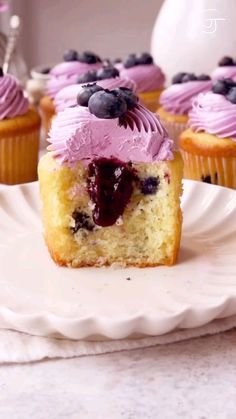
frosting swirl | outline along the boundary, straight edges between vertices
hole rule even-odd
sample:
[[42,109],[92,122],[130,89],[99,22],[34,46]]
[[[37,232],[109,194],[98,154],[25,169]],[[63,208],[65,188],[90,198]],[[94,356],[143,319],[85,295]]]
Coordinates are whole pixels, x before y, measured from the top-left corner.
[[6,75],[0,78],[0,120],[7,118],[11,118],[23,115],[27,112],[29,108],[29,104],[28,99],[24,96],[23,89],[15,78],[11,75],[6,74]]
[[125,162],[131,161],[136,162],[152,162],[165,160],[169,160],[173,158],[173,141],[169,138],[167,133],[160,123],[159,118],[141,105],[137,105],[126,113],[126,126],[120,125],[118,119],[101,119],[96,117],[90,113],[87,107],[78,106],[70,107],[59,113],[53,121],[48,141],[52,144],[48,148],[61,164],[65,163],[71,166],[82,160],[86,162],[98,157],[117,158]]
[[199,94],[194,100],[192,109],[189,115],[189,125],[193,130],[197,132],[201,131],[205,131],[211,134],[214,134],[221,138],[230,138],[236,141],[236,105],[233,104],[222,95],[210,92]]
[[120,77],[125,78],[129,78],[136,83],[136,88],[138,93],[155,91],[163,88],[165,80],[165,77],[161,69],[157,65],[153,64],[137,65],[129,68],[125,68],[124,66],[119,64]]
[[202,92],[209,91],[212,86],[212,81],[209,80],[205,81],[201,81],[197,80],[195,81],[190,81],[182,83],[170,85],[160,96],[160,103],[167,112],[174,114],[181,115],[188,114],[192,106],[192,101],[194,97],[198,94]]
[[[55,98],[55,103],[57,111],[62,111],[67,107],[76,105],[77,101],[77,96],[81,89],[84,84],[75,84],[66,87],[59,91]],[[119,87],[123,87],[131,89],[135,92],[135,87],[136,87],[135,83],[131,80],[118,77],[114,78],[100,80],[96,83],[105,89],[111,90]]]
[[63,88],[70,85],[75,84],[79,76],[91,70],[95,70],[99,69],[102,65],[102,63],[98,62],[92,64],[88,64],[83,62],[75,61],[68,62],[63,62],[56,65],[50,72],[50,78],[47,84],[47,88],[46,89],[47,93],[53,100],[57,93]]
[[232,80],[236,81],[236,65],[232,66],[219,66],[213,71],[212,75],[212,79],[215,80],[219,80],[227,78],[234,79]]

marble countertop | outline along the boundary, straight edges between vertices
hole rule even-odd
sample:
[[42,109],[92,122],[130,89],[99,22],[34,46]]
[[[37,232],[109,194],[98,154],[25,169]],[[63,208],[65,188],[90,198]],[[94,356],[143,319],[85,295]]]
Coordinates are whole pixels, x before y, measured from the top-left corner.
[[0,419],[7,419],[180,419],[236,419],[236,330],[215,336],[200,338],[189,341],[146,349],[102,355],[62,360],[54,360],[22,365],[0,365]]

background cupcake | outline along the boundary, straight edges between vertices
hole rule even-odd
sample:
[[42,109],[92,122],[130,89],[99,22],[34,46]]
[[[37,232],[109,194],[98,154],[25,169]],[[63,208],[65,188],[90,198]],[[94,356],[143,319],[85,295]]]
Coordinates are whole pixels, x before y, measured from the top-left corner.
[[14,77],[10,75],[3,75],[1,68],[0,71],[0,162],[0,183],[13,184],[28,182],[33,181],[37,179],[37,168],[39,141],[40,117],[34,109],[30,109],[28,100],[24,95],[22,88]]
[[229,78],[235,80],[236,80],[236,62],[232,57],[226,56],[219,61],[218,66],[213,72],[212,75],[212,79],[215,80],[225,79]]
[[184,169],[185,177],[196,180],[201,180],[207,182],[229,187],[236,189],[236,83],[228,80],[222,81],[218,81],[213,87],[211,92],[203,93],[197,96],[193,103],[193,107],[189,115],[189,121],[190,129],[183,132],[180,138],[180,147],[184,162]]
[[191,108],[193,99],[198,93],[210,90],[212,85],[211,78],[207,75],[203,74],[197,77],[195,74],[182,72],[175,75],[172,80],[172,84],[160,95],[160,102],[161,106],[158,110],[158,113],[171,138],[175,141],[176,148],[178,148],[179,136],[187,127],[188,119],[188,114]]
[[74,106],[77,102],[77,96],[81,89],[84,84],[96,82],[100,86],[106,89],[111,90],[120,87],[127,88],[135,91],[136,85],[132,80],[120,77],[118,69],[110,65],[107,65],[97,70],[90,71],[79,77],[77,83],[66,87],[59,91],[54,100],[57,112],[63,110],[69,106]]
[[90,70],[94,70],[100,68],[102,65],[101,59],[95,54],[90,52],[83,52],[81,55],[74,50],[69,50],[65,52],[64,57],[64,62],[60,63],[53,67],[49,74],[50,78],[47,84],[47,95],[42,98],[40,102],[40,109],[42,117],[42,122],[46,135],[50,127],[52,118],[56,112],[55,106],[54,99],[57,93],[63,88],[70,85],[75,84],[79,76],[85,73]]
[[164,73],[162,71],[157,65],[153,63],[153,57],[148,53],[144,53],[140,55],[131,54],[124,60],[122,64],[118,63],[117,65],[120,72],[120,76],[123,78],[128,78],[134,81],[136,85],[137,93],[139,97],[142,102],[150,111],[155,112],[159,104],[159,98],[162,91],[164,87],[165,79]]

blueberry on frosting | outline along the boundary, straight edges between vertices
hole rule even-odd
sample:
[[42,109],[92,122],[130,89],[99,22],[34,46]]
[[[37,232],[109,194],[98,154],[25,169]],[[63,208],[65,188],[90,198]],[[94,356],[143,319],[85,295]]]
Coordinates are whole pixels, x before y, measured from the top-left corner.
[[218,66],[231,66],[235,65],[233,58],[228,56],[223,57],[221,60],[220,60],[218,64],[220,65]]
[[172,79],[172,84],[178,84],[185,83],[191,81],[208,81],[211,79],[209,75],[203,74],[197,76],[193,73],[182,72],[178,72]]
[[105,66],[98,70],[96,74],[97,74],[97,80],[109,79],[112,78],[119,77],[119,70],[114,67],[110,65],[106,66]]
[[77,51],[72,49],[67,49],[69,50],[66,50],[63,56],[64,61],[68,62],[73,61],[77,61],[78,59],[78,55]]
[[93,94],[90,98],[88,104],[89,111],[97,117],[104,119],[109,119],[118,118],[125,114],[127,110],[127,105],[125,99],[121,96],[116,96],[112,91],[106,90],[102,90]]
[[153,64],[153,59],[150,53],[145,53],[147,52],[143,53],[139,56],[138,55],[137,60],[138,64],[145,64],[143,65],[149,64]]
[[213,93],[220,94],[222,95],[233,104],[236,104],[236,82],[235,82],[231,79],[222,79],[224,80],[219,80],[213,85],[212,89]]
[[226,97],[231,103],[236,104],[236,86],[234,87],[232,87],[229,92],[226,96]]
[[94,84],[90,84],[83,86],[81,92],[80,91],[77,97],[77,103],[82,106],[88,106],[88,103],[91,96],[95,93],[99,91],[103,90],[102,87],[98,86],[95,82]]
[[125,100],[127,105],[128,110],[129,109],[132,109],[138,102],[138,98],[133,92],[133,91],[127,88],[124,87],[114,88],[113,93],[117,96],[121,95]]
[[138,99],[130,89],[122,87],[111,90],[104,89],[95,83],[82,86],[82,88],[77,97],[77,103],[82,106],[88,106],[90,113],[101,119],[109,119],[120,118],[124,117],[128,109],[132,109],[138,103]]
[[137,65],[144,65],[153,64],[153,59],[151,55],[151,54],[145,52],[139,55],[133,54],[129,54],[129,56],[124,60],[123,64],[125,68],[129,68],[133,67]]
[[96,70],[91,70],[79,76],[77,82],[80,84],[85,83],[89,83],[93,82],[97,80],[97,74]]
[[78,61],[89,64],[93,64],[99,62],[101,62],[101,60],[99,56],[89,51],[86,51],[78,55]]

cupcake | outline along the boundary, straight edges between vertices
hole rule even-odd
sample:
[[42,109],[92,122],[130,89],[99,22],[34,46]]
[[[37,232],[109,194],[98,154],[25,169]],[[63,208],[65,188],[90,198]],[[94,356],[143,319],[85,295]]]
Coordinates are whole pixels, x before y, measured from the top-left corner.
[[95,85],[84,86],[78,96],[78,105],[66,108],[54,118],[49,136],[49,152],[40,160],[39,167],[40,190],[43,207],[43,219],[45,239],[50,253],[55,262],[61,265],[76,267],[89,266],[100,266],[116,264],[141,267],[161,265],[172,265],[176,261],[180,241],[182,217],[180,207],[182,168],[181,154],[173,152],[173,143],[162,126],[157,116],[138,103],[138,99],[131,90],[118,89],[109,91]]
[[236,61],[234,61],[232,57],[226,56],[219,61],[218,66],[213,72],[212,74],[212,78],[214,81],[217,80],[225,79],[229,78],[235,80],[236,82]]
[[197,76],[191,73],[178,73],[172,78],[172,83],[168,88],[164,90],[160,97],[160,102],[161,106],[158,110],[158,113],[163,124],[167,130],[170,136],[175,142],[176,149],[178,149],[179,134],[186,129],[188,121],[188,114],[191,108],[193,99],[198,93],[210,90],[212,85],[210,77],[203,74],[197,77]]
[[77,82],[78,77],[83,74],[90,70],[94,70],[99,68],[102,66],[101,59],[96,55],[90,52],[85,52],[81,54],[78,53],[74,50],[69,50],[65,52],[64,57],[64,62],[58,64],[52,68],[49,74],[50,78],[47,84],[46,90],[47,94],[41,99],[40,104],[40,108],[42,119],[42,124],[46,134],[47,134],[51,124],[51,121],[56,112],[55,104],[54,99],[56,95],[61,89],[65,87],[73,84]]
[[120,72],[120,76],[123,78],[129,78],[134,81],[136,85],[137,93],[144,106],[146,106],[150,111],[154,112],[158,109],[160,95],[164,87],[165,77],[161,69],[157,65],[153,63],[153,57],[148,53],[144,53],[139,56],[131,54],[124,60],[122,64],[118,62],[117,67]]
[[212,183],[236,189],[236,82],[228,79],[216,82],[210,92],[200,94],[193,100],[193,107],[189,115],[189,124],[190,128],[181,134],[180,141],[180,147],[184,162],[184,169],[185,177],[196,180],[201,180],[205,182]]
[[37,169],[39,142],[40,118],[38,114],[35,110],[30,108],[28,100],[25,96],[22,88],[14,77],[7,74],[5,76],[0,68],[0,162],[0,183],[11,184],[15,184],[29,182],[33,181],[37,179]]
[[59,91],[59,92],[55,97],[55,104],[57,112],[62,110],[69,106],[74,106],[77,102],[77,96],[81,89],[83,85],[89,83],[97,81],[98,84],[105,89],[109,89],[109,90],[121,87],[129,89],[135,91],[136,86],[134,82],[129,79],[119,77],[119,70],[111,65],[107,65],[97,70],[89,71],[78,78],[77,83],[66,87]]

